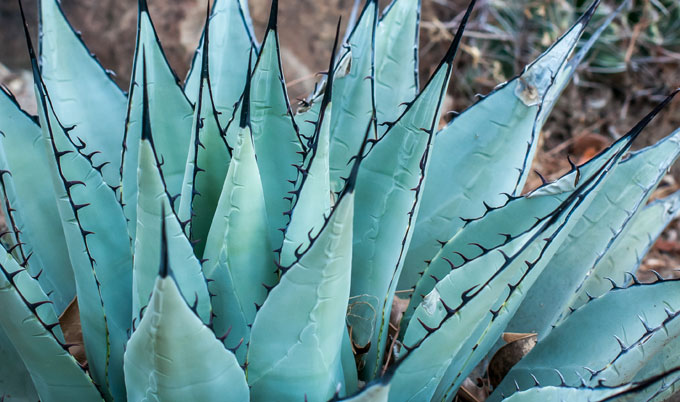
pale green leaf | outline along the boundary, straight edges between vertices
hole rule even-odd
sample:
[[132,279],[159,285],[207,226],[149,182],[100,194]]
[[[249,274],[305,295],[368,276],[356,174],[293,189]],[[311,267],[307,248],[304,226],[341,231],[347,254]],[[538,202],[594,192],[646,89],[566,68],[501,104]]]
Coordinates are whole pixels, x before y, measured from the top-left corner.
[[352,165],[350,161],[359,151],[363,142],[365,130],[375,115],[374,72],[374,56],[375,34],[378,5],[376,1],[368,1],[358,21],[343,48],[344,51],[337,66],[332,84],[332,103],[336,111],[330,117],[330,178],[332,190],[337,193],[343,189],[344,181],[350,174]]
[[[155,137],[155,150],[157,158],[163,161],[163,172],[168,192],[173,197],[180,193],[185,171],[188,149],[192,136],[193,109],[178,82],[177,78],[167,62],[146,7],[146,0],[141,0],[138,17],[137,38],[130,89],[122,161],[122,202],[124,206],[125,215],[128,219],[128,231],[133,242],[136,236],[137,208],[137,176],[140,140],[143,130],[142,123],[143,107],[142,92],[148,92],[150,121]],[[144,70],[148,79],[145,87],[141,81]]]
[[241,402],[249,400],[249,390],[242,370],[233,354],[225,348],[212,332],[188,307],[172,277],[166,276],[156,279],[151,300],[138,327],[130,338],[125,355],[125,375],[129,401],[142,401],[146,400],[169,401]]
[[61,313],[75,296],[75,281],[57,205],[56,195],[53,189],[51,167],[49,162],[46,145],[40,128],[33,119],[20,109],[13,96],[4,90],[0,90],[0,131],[3,135],[0,141],[4,151],[0,155],[6,159],[16,191],[16,201],[8,194],[13,207],[21,217],[23,224],[18,226],[22,233],[22,241],[26,243],[25,251],[33,250],[34,254],[29,260],[29,271],[35,276],[42,270],[39,281],[45,292],[49,293],[57,311]]
[[[231,150],[219,121],[219,113],[215,106],[213,94],[212,78],[209,74],[209,66],[211,62],[207,53],[203,53],[202,65],[201,82],[198,92],[198,100],[195,106],[192,133],[182,187],[177,215],[180,220],[188,222],[185,231],[191,240],[195,242],[194,251],[198,257],[202,258],[208,234],[220,195],[221,186],[224,182],[231,157]],[[204,35],[204,39],[210,36],[210,24],[205,24],[208,35]]]
[[[52,323],[43,321],[35,311],[36,304],[29,304],[13,281],[34,282],[34,287],[39,288],[38,284],[5,253],[0,251],[0,303],[3,307],[3,314],[0,314],[0,326],[29,371],[37,392],[41,400],[47,402],[59,402],[69,400],[76,400],[85,402],[102,401],[102,397],[90,378],[63,346],[55,335],[44,326]],[[37,308],[49,307],[41,303],[47,302],[47,297],[43,294],[41,300],[31,300],[30,303],[38,303]],[[3,355],[3,359],[10,356]]]
[[327,400],[331,398],[339,385],[341,394],[344,394],[344,377],[340,363],[346,312],[351,280],[352,263],[351,259],[354,193],[350,192],[343,195],[319,234],[300,258],[292,266],[286,267],[278,285],[274,287],[256,316],[252,328],[248,357],[247,376],[254,400]]
[[290,210],[291,200],[289,192],[293,190],[293,185],[289,182],[298,178],[298,170],[294,165],[300,166],[302,162],[301,152],[302,146],[297,131],[297,127],[293,119],[283,78],[276,27],[276,1],[272,8],[269,25],[263,45],[252,75],[252,83],[250,93],[250,121],[259,170],[261,175],[270,229],[270,238],[275,248],[283,242],[281,230],[288,224],[288,217],[283,213]]
[[496,390],[496,396],[489,401],[499,400],[500,392],[509,395],[515,391],[515,382],[523,390],[534,385],[533,376],[543,385],[559,385],[563,380],[568,385],[579,385],[582,377],[587,385],[594,386],[599,384],[615,385],[631,381],[648,360],[664,348],[680,331],[680,281],[667,281],[644,285],[634,285],[624,289],[616,288],[599,298],[591,301],[576,311],[535,346],[518,364],[514,366]]
[[[565,316],[577,297],[577,293],[586,278],[590,276],[593,268],[620,235],[639,209],[646,203],[653,190],[680,153],[680,130],[655,145],[633,155],[621,163],[615,174],[603,187],[560,249],[551,260],[545,275],[541,276],[530,290],[509,328],[509,332],[530,332],[539,334],[539,340],[545,336],[561,316]],[[548,298],[551,302],[545,303]]]
[[73,29],[67,20],[57,0],[40,0],[40,64],[44,82],[50,92],[55,111],[65,127],[75,126],[71,132],[72,138],[79,138],[86,145],[83,151],[86,153],[99,152],[92,157],[94,165],[100,166],[104,180],[109,186],[118,186],[120,182],[120,168],[126,106],[127,98],[95,57],[91,54],[78,34]]
[[424,261],[431,259],[438,251],[438,241],[447,241],[465,224],[462,218],[469,218],[481,215],[485,210],[485,204],[496,206],[505,200],[504,193],[518,195],[524,185],[536,148],[541,127],[536,122],[543,107],[547,107],[546,97],[555,82],[555,78],[576,46],[594,10],[592,7],[552,46],[518,76],[506,83],[454,118],[452,122],[435,136],[429,173],[426,179],[422,196],[422,210],[416,222],[412,241],[405,260],[405,268],[400,278],[399,289],[408,289],[416,283]]
[[249,128],[242,128],[234,152],[207,241],[203,268],[210,292],[215,296],[211,298],[214,314],[213,325],[215,333],[221,336],[228,332],[229,336],[226,340],[231,347],[242,339],[244,344],[235,351],[240,364],[244,364],[250,336],[250,328],[255,318],[257,306],[262,305],[268,293],[263,285],[274,286],[278,280],[276,273],[275,257],[269,239],[269,231],[262,187]]
[[[245,85],[245,78],[247,74],[248,60],[252,49],[257,52],[257,46],[255,38],[252,32],[252,25],[249,13],[247,0],[215,0],[210,17],[210,24],[212,28],[209,32],[208,37],[209,41],[210,71],[214,102],[216,110],[221,113],[220,123],[224,126],[234,111],[234,106],[239,100]],[[193,60],[184,88],[185,92],[192,103],[196,103],[198,99],[198,89],[201,84],[201,75],[204,43],[202,39]]]

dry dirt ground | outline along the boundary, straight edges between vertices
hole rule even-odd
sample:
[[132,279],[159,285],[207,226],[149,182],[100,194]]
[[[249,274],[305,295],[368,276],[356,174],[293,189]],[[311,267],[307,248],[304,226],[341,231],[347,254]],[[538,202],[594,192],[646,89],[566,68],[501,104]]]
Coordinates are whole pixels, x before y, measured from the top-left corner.
[[[571,85],[563,95],[544,130],[539,155],[534,167],[550,180],[568,170],[567,155],[578,161],[584,161],[630,128],[665,94],[680,83],[679,55],[660,46],[646,46],[645,58],[638,57],[639,35],[650,24],[644,15],[615,43],[627,54],[625,70],[615,74],[596,74],[586,68],[577,74],[576,85]],[[303,97],[312,89],[317,71],[323,70],[329,56],[335,24],[339,15],[346,21],[354,0],[281,0],[279,21],[284,69],[292,99]],[[134,44],[137,0],[61,0],[67,15],[105,67],[115,71],[120,85],[127,88]],[[180,77],[185,76],[194,49],[199,39],[205,13],[206,0],[148,0],[152,15],[169,60]],[[480,0],[477,9],[478,18],[471,21],[468,30],[472,33],[465,40],[446,104],[450,109],[461,110],[473,102],[475,93],[487,93],[502,79],[511,78],[485,67],[494,56],[477,33],[483,30],[486,16],[494,0]],[[27,59],[16,2],[3,0],[0,4],[0,40],[3,45],[0,70],[0,80],[14,91],[28,110],[34,109],[30,85],[30,76],[26,73]],[[462,0],[423,0],[423,11],[421,37],[421,75],[425,80],[445,51],[466,2]],[[674,222],[645,262],[644,268],[661,270],[664,276],[672,276],[680,260],[679,225]],[[541,17],[528,12],[519,23],[518,36],[507,39],[514,56],[510,69],[516,73],[543,49],[529,38]],[[639,146],[646,145],[680,127],[680,102],[675,102],[648,129]],[[261,39],[268,16],[270,0],[249,0],[257,37]],[[667,194],[679,188],[673,174],[666,178],[659,193]],[[24,0],[32,28],[37,26],[35,6],[37,0]],[[540,181],[535,174],[528,183],[528,189],[537,186]],[[565,0],[544,0],[544,4],[569,3]],[[387,0],[380,0],[381,6],[387,5]]]

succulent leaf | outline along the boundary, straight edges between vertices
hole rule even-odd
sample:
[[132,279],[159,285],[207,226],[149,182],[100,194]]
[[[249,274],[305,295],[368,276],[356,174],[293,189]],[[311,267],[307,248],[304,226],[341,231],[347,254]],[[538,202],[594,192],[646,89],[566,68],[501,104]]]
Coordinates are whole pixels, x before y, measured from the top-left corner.
[[172,247],[167,236],[172,234],[166,231],[163,223],[160,263],[160,276],[156,278],[151,299],[138,327],[131,337],[125,353],[125,375],[128,394],[127,399],[131,401],[149,400],[178,401],[196,400],[205,401],[232,401],[237,402],[249,400],[249,392],[245,377],[235,357],[216,337],[187,304],[172,276],[173,272],[172,268],[179,268],[168,254]]
[[190,101],[195,104],[200,99],[197,95],[201,84],[203,52],[205,45],[205,32],[208,32],[209,53],[211,57],[209,72],[215,108],[220,114],[220,125],[226,126],[227,121],[234,111],[234,106],[240,99],[243,89],[243,84],[239,77],[245,77],[247,73],[248,59],[252,49],[257,55],[258,49],[252,29],[252,23],[249,13],[247,0],[215,0],[210,17],[211,30],[204,30],[203,37],[193,59],[191,68],[187,77],[184,90]]
[[3,362],[0,366],[0,389],[2,390],[5,402],[12,402],[40,400],[31,377],[22,359],[17,350],[13,345],[4,330],[2,324],[0,324],[0,355],[3,356]]
[[35,310],[49,308],[47,296],[43,294],[41,300],[29,299],[22,294],[15,280],[23,282],[25,286],[33,280],[33,289],[39,289],[38,284],[6,253],[0,250],[0,303],[3,307],[3,314],[0,314],[0,326],[13,345],[31,375],[36,390],[42,401],[57,402],[67,400],[102,401],[102,397],[90,378],[69,353],[61,342],[47,327],[53,322],[45,322]]
[[287,266],[295,262],[298,251],[308,248],[311,241],[320,232],[331,209],[332,199],[329,166],[330,142],[332,119],[332,101],[335,72],[334,67],[340,27],[339,20],[336,31],[336,37],[332,52],[326,89],[321,104],[321,111],[315,123],[315,130],[306,147],[304,164],[296,183],[295,196],[290,214],[290,221],[284,232],[284,238],[280,253],[280,264]]
[[[417,395],[438,400],[455,390],[474,367],[494,345],[526,293],[565,238],[578,218],[591,203],[593,196],[615,169],[621,153],[617,153],[593,176],[585,181],[549,215],[539,220],[534,227],[497,248],[486,252],[445,276],[425,298],[416,311],[406,331],[403,342],[409,349],[414,348],[397,371],[392,391],[397,395]],[[408,389],[401,389],[406,385],[397,379],[410,375]],[[440,349],[451,347],[450,351]]]
[[[500,400],[500,392],[508,396],[515,391],[515,382],[521,390],[534,386],[534,377],[543,385],[558,385],[563,381],[568,385],[579,385],[584,378],[586,384],[592,386],[600,384],[615,385],[631,381],[643,366],[647,356],[651,356],[660,351],[675,337],[680,333],[680,302],[678,289],[680,285],[679,281],[662,281],[651,284],[637,284],[624,288],[616,288],[599,298],[593,300],[575,312],[566,320],[553,330],[516,365],[511,370],[489,400]],[[601,336],[603,332],[610,336]]]
[[[75,296],[75,280],[57,206],[56,194],[53,189],[51,167],[47,153],[48,149],[40,128],[34,119],[21,110],[11,94],[2,88],[0,92],[0,130],[4,135],[0,141],[4,151],[0,155],[5,159],[12,176],[3,176],[3,182],[11,180],[16,192],[16,200],[9,200],[23,224],[18,224],[22,240],[26,245],[25,252],[34,251],[33,257],[29,259],[28,267],[32,275],[37,275],[42,270],[39,280],[42,287],[53,302],[58,313],[62,312]],[[11,152],[19,148],[22,152]],[[6,189],[10,197],[12,191]],[[51,264],[45,265],[48,260]]]
[[[603,187],[560,249],[551,260],[549,268],[529,291],[526,298],[509,327],[509,332],[531,332],[539,334],[539,340],[543,338],[560,318],[566,316],[573,306],[577,293],[586,278],[591,276],[593,267],[603,256],[631,221],[636,213],[647,201],[653,190],[666,173],[668,168],[680,154],[680,131],[670,135],[657,144],[635,154],[621,163],[613,177]],[[544,302],[549,298],[551,303]]]
[[58,0],[42,0],[38,2],[40,6],[40,64],[43,81],[52,95],[51,99],[56,113],[66,127],[74,126],[71,135],[75,138],[80,138],[85,145],[84,151],[88,153],[98,152],[92,156],[94,164],[101,167],[101,171],[106,183],[111,186],[120,186],[121,147],[123,142],[124,122],[123,118],[126,108],[126,96],[112,79],[112,73],[104,69],[94,55],[90,53],[80,36],[67,21]]
[[282,72],[276,23],[277,3],[274,1],[264,42],[251,78],[250,93],[250,120],[256,155],[262,180],[270,227],[270,238],[275,248],[282,243],[282,233],[279,229],[285,228],[289,219],[283,214],[291,208],[290,192],[294,190],[290,180],[295,181],[299,174],[297,166],[302,166],[302,146],[290,107]]
[[[422,0],[393,0],[384,12],[377,24],[375,36],[375,88],[377,120],[378,124],[395,121],[403,113],[405,104],[412,101],[419,91],[418,71],[418,53],[421,4]],[[386,131],[387,126],[381,126],[380,135]]]
[[[180,198],[180,202],[177,214],[180,220],[188,222],[185,228],[185,232],[190,239],[195,242],[194,251],[197,257],[202,258],[207,238],[220,195],[222,185],[225,179],[231,157],[231,150],[224,133],[219,122],[219,113],[215,106],[212,87],[212,80],[209,71],[210,60],[207,52],[203,52],[201,82],[198,91],[198,100],[195,106],[192,128],[192,140],[189,145],[189,149]],[[204,46],[209,47],[209,43],[205,43],[210,35],[209,22],[207,19],[204,38]]]
[[263,400],[326,400],[330,399],[340,386],[340,394],[345,394],[341,358],[341,347],[345,326],[345,316],[350,288],[352,263],[351,259],[354,193],[350,191],[343,195],[319,234],[294,264],[286,269],[278,285],[274,287],[258,312],[253,323],[248,353],[247,376],[254,401]]
[[442,101],[447,88],[452,68],[452,63],[462,36],[462,32],[475,4],[472,0],[446,55],[424,89],[386,133],[373,143],[360,165],[356,183],[357,203],[353,245],[353,266],[351,295],[355,302],[366,302],[371,306],[366,315],[358,317],[374,324],[362,327],[355,325],[352,331],[353,342],[361,347],[368,347],[369,351],[362,359],[365,363],[363,373],[364,379],[372,379],[378,376],[384,353],[392,302],[412,233],[412,229],[419,210],[422,184],[427,172],[434,132],[439,118]]
[[267,287],[272,287],[279,281],[276,272],[275,258],[269,239],[269,229],[261,180],[254,151],[249,126],[241,129],[217,207],[206,245],[203,268],[210,292],[214,315],[213,322],[214,332],[219,336],[228,333],[229,335],[225,340],[230,345],[236,344],[242,339],[242,345],[235,352],[240,364],[245,363],[247,348],[250,338],[250,329],[256,316],[257,307],[263,304],[267,296]]
[[[505,200],[503,193],[518,195],[523,188],[538,141],[541,127],[537,124],[542,108],[547,106],[545,98],[555,83],[555,78],[576,46],[598,2],[597,2],[552,46],[518,76],[506,83],[460,114],[435,136],[431,160],[432,166],[426,179],[422,199],[422,212],[418,215],[411,244],[406,257],[405,270],[400,278],[399,289],[408,289],[415,284],[424,261],[432,258],[438,251],[438,240],[450,239],[464,224],[463,218],[478,216],[484,212],[485,204],[498,205]],[[505,174],[497,174],[502,169]],[[485,186],[476,185],[483,182]]]
[[[148,303],[154,286],[156,274],[154,267],[159,265],[159,240],[161,236],[157,222],[164,220],[168,228],[169,256],[172,265],[176,267],[174,273],[181,291],[187,302],[191,304],[195,303],[198,316],[206,323],[210,321],[211,309],[208,288],[199,261],[194,254],[192,246],[183,231],[179,220],[172,209],[171,202],[165,184],[165,177],[160,167],[160,163],[156,156],[147,106],[143,113],[144,125],[143,136],[139,150],[139,187],[137,206],[137,236],[134,246],[132,313],[132,319],[140,319],[144,308]],[[146,92],[142,98],[146,99]]]
[[[187,150],[191,141],[193,109],[182,89],[176,76],[169,65],[162,49],[146,6],[146,0],[140,0],[140,9],[138,15],[137,40],[128,104],[122,159],[122,202],[128,222],[128,230],[133,243],[136,237],[137,207],[137,176],[140,140],[143,129],[143,105],[142,92],[148,92],[150,124],[155,134],[156,157],[164,163],[162,168],[168,192],[173,196],[180,194],[187,160]],[[148,77],[145,87],[142,82],[143,70]]]
[[635,275],[642,258],[652,246],[663,230],[673,219],[677,218],[680,211],[680,193],[676,192],[666,198],[654,201],[643,208],[632,218],[622,233],[589,271],[589,275],[580,286],[576,293],[572,298],[570,307],[575,310],[587,302],[591,297],[598,297],[606,293],[611,287],[611,282],[606,278],[610,278],[619,283],[623,283],[631,279],[630,274]]
[[333,82],[327,81],[325,86],[332,85],[332,103],[337,111],[330,116],[330,180],[332,190],[337,193],[343,189],[344,183],[343,178],[348,178],[352,167],[351,160],[358,152],[363,142],[365,129],[370,123],[375,124],[374,63],[374,56],[375,34],[378,5],[376,1],[367,1],[357,23],[344,46],[337,66],[331,67],[336,69]]

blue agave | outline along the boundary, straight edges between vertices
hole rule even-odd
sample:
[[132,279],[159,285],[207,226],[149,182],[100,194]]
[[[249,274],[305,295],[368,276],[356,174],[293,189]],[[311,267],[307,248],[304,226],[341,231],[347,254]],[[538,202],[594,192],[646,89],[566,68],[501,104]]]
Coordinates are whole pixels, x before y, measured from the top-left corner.
[[[276,0],[261,45],[253,36],[246,0],[217,0],[208,14],[203,37],[184,86],[166,61],[144,0],[140,0],[136,50],[129,93],[121,91],[71,28],[56,0],[41,0],[40,55],[35,53],[26,29],[40,116],[27,115],[7,90],[0,92],[0,194],[9,229],[2,237],[5,252],[0,254],[0,392],[6,400],[79,401],[273,401],[302,400],[405,401],[452,400],[463,381],[492,350],[504,331],[538,332],[539,342],[498,387],[491,400],[660,400],[675,391],[678,361],[680,282],[669,279],[641,285],[634,275],[643,254],[680,208],[680,193],[648,204],[649,196],[680,152],[680,131],[647,148],[629,155],[632,142],[671,99],[674,92],[628,133],[587,163],[574,167],[561,178],[522,196],[543,123],[575,70],[613,15],[574,53],[599,1],[595,1],[561,38],[525,70],[438,129],[443,100],[462,33],[476,1],[472,0],[450,47],[427,84],[419,91],[417,42],[420,0],[394,0],[379,18],[376,0],[368,0],[342,46],[334,45],[328,75],[295,115],[289,103],[279,55]],[[87,365],[80,365],[70,353],[58,317],[75,298],[78,304]],[[396,292],[412,296],[398,328],[391,328],[391,311]]]

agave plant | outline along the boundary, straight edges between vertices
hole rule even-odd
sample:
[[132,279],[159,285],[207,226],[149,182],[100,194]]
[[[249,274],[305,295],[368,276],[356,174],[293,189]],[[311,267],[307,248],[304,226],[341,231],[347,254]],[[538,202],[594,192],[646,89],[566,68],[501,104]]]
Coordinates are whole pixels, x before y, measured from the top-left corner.
[[[575,398],[585,400],[661,399],[673,392],[678,375],[680,284],[676,279],[641,285],[634,273],[654,239],[680,209],[680,193],[648,204],[651,193],[680,152],[680,130],[644,150],[628,154],[631,144],[674,95],[670,95],[629,132],[590,161],[522,196],[543,123],[578,65],[607,24],[601,26],[573,53],[598,3],[594,2],[564,35],[524,71],[439,128],[442,102],[452,71],[452,63],[475,2],[471,2],[450,47],[427,84],[419,90],[417,52],[419,0],[396,0],[378,17],[377,1],[368,0],[340,47],[336,38],[327,75],[294,115],[289,103],[279,55],[276,0],[261,45],[253,37],[246,0],[217,0],[208,13],[204,33],[186,83],[182,85],[166,61],[144,0],[139,1],[137,40],[130,91],[122,92],[72,29],[56,0],[40,1],[40,54],[35,53],[26,27],[39,116],[25,114],[7,89],[0,94],[2,204],[8,226],[0,259],[0,391],[5,400],[80,401],[302,401],[401,401],[452,400],[466,376],[492,352],[503,331],[538,332],[539,344],[507,376],[490,398],[526,401]],[[87,361],[76,361],[57,318],[76,299]],[[390,317],[396,293],[411,300],[398,326]]]

